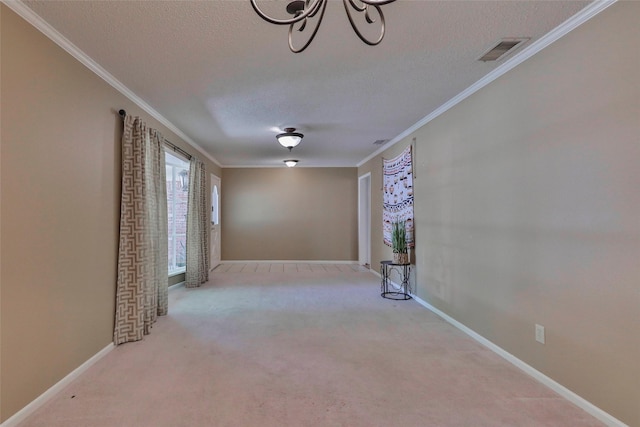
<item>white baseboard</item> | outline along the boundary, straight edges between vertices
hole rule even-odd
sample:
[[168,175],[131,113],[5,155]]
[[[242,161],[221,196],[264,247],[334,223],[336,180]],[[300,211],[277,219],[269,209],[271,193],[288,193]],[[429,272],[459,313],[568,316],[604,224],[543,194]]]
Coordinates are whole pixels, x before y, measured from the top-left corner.
[[0,427],[15,427],[21,422],[38,409],[65,387],[99,360],[116,347],[111,343],[104,348],[47,390],[42,394],[19,411],[2,423]]
[[[627,425],[573,392],[542,373],[448,315],[420,298],[412,294],[413,299],[418,303],[439,316],[449,323],[506,360],[530,376],[557,393],[610,427],[628,427]],[[15,427],[76,378],[108,353],[115,348],[114,344],[109,344],[37,398],[4,422],[0,427]],[[320,264],[331,263],[358,264],[357,262],[301,261],[223,261],[230,263],[257,262],[267,262],[276,263],[281,262],[304,263],[316,263]],[[369,270],[375,275],[380,277],[379,273],[374,270]],[[390,282],[394,287],[398,287],[396,283]],[[179,283],[171,287],[176,287],[183,284]]]
[[358,261],[332,260],[223,260],[220,264],[227,264],[250,263],[274,264],[277,263],[300,264],[358,264]]
[[[557,393],[610,427],[628,427],[626,424],[594,405],[588,401],[516,357],[466,326],[412,293],[411,295],[414,300],[475,340],[541,383]],[[390,284],[396,289],[400,289],[400,285],[390,280]],[[372,270],[370,271],[381,279],[381,275],[377,271]]]
[[555,381],[521,360],[448,315],[415,295],[411,294],[414,300],[466,334],[478,342],[494,352],[541,383],[557,393],[610,427],[628,427],[627,425]]

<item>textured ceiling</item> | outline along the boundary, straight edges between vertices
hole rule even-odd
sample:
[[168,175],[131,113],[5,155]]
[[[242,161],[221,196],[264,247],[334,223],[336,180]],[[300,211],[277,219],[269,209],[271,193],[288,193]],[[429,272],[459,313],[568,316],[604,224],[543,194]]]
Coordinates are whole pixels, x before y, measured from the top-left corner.
[[[354,166],[378,149],[373,141],[394,138],[480,79],[501,63],[482,63],[476,59],[502,37],[532,37],[531,43],[556,27],[588,5],[588,1],[399,1],[382,7],[388,32],[380,45],[372,47],[361,42],[351,30],[342,2],[330,0],[324,20],[314,41],[306,51],[294,55],[287,47],[287,27],[269,24],[258,17],[247,0],[224,1],[28,1],[24,3],[78,48],[179,129],[223,166],[282,166],[285,158],[298,158],[301,166]],[[275,134],[285,127],[295,127],[306,136],[291,155],[275,141]],[[287,1],[268,1],[267,8],[284,7]]]

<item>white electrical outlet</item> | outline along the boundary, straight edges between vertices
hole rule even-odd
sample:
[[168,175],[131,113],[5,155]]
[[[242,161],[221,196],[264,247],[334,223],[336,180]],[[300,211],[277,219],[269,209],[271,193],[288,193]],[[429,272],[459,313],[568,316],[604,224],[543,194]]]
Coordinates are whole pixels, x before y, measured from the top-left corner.
[[535,337],[536,341],[542,344],[545,344],[545,330],[544,326],[537,324],[535,326]]

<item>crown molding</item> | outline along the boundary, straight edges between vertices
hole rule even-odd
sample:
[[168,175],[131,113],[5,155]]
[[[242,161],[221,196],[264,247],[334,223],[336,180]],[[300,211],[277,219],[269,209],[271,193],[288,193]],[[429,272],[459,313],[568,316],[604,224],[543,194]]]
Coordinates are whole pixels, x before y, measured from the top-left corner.
[[282,168],[289,169],[312,168],[345,168],[347,169],[352,168],[356,168],[356,166],[346,166],[342,165],[338,166],[324,165],[301,165],[302,160],[299,160],[299,163],[294,167],[290,168],[283,164],[255,165],[225,165],[220,168],[227,169],[267,169]]
[[118,80],[100,65],[71,42],[43,19],[24,4],[21,0],[0,0],[4,4],[50,39],[73,57],[106,82],[186,142],[195,150],[206,157],[216,165],[222,167],[221,163],[212,156],[207,153],[203,148],[167,119],[137,95]]
[[[596,0],[548,33],[529,45],[472,85],[405,130],[379,149],[356,164],[355,167],[359,167],[410,135],[422,127],[514,68],[582,24],[586,22],[619,0]],[[0,0],[4,4],[36,28],[97,75],[177,135],[219,167],[248,167],[246,166],[227,166],[223,165],[172,123],[119,81],[90,57],[83,52],[28,7],[20,0]]]
[[596,0],[551,31],[524,48],[519,52],[472,85],[454,97],[401,133],[379,149],[358,163],[358,168],[370,160],[388,149],[461,102],[539,52],[571,31],[586,22],[619,0]]

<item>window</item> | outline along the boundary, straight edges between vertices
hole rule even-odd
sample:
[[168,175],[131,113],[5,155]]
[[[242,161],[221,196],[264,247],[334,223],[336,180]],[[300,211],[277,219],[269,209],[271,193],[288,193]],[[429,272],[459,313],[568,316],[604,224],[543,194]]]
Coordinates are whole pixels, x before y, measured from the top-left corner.
[[168,152],[165,151],[166,173],[168,227],[168,255],[169,275],[184,272],[186,265],[186,232],[189,164],[189,162]]

